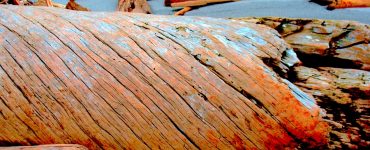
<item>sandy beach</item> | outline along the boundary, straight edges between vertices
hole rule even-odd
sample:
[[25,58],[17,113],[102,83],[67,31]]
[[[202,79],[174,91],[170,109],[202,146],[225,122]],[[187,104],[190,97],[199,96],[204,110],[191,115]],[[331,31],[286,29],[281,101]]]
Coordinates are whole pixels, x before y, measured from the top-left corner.
[[[326,10],[325,6],[321,6],[317,4],[313,3],[308,0],[240,0],[242,1],[210,5],[198,8],[191,11],[186,14],[186,16],[196,16],[219,17],[227,18],[232,17],[245,17],[254,16],[258,17],[273,16],[280,17],[303,18],[317,18],[321,19],[344,20],[353,20],[358,21],[364,23],[370,24],[370,8],[357,8],[339,9],[331,11]],[[115,0],[76,0],[78,3],[95,11],[114,11],[116,7],[117,1]],[[153,14],[167,15],[171,15],[177,10],[163,5],[163,0],[148,0],[148,2],[151,7]],[[69,0],[53,0],[56,2],[66,4]]]
[[[258,17],[271,16],[281,17],[302,18],[317,18],[321,19],[344,20],[353,20],[365,23],[370,24],[370,8],[357,8],[339,9],[331,11],[326,9],[325,6],[321,6],[315,3],[309,2],[309,0],[240,0],[242,1],[217,4],[211,5],[198,8],[186,13],[186,16],[197,16],[220,17],[243,17],[254,16]],[[148,1],[151,6],[152,10],[155,14],[162,14],[164,15],[173,14],[172,9],[164,7],[162,0],[152,0]]]

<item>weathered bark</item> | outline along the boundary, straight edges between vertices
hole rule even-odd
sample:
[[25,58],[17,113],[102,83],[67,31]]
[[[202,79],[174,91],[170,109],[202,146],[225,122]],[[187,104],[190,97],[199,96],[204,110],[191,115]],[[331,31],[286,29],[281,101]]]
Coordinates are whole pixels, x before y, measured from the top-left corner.
[[146,0],[118,0],[118,4],[117,9],[119,11],[128,12],[141,13],[150,14],[151,12],[150,6],[149,5]]
[[287,42],[293,47],[301,61],[303,66],[295,66],[289,70],[289,75],[288,79],[307,93],[312,94],[318,103],[328,113],[325,117],[332,127],[330,142],[327,148],[334,149],[367,149],[370,145],[370,71],[370,47],[369,43],[370,37],[370,30],[368,25],[350,21],[319,20],[305,19],[269,18],[245,18],[241,20],[255,23],[267,25],[279,31]]
[[302,144],[314,147],[326,144],[327,126],[320,117],[320,110],[313,100],[288,81],[280,78],[260,59],[270,60],[271,64],[283,70],[298,62],[293,53],[275,30],[263,26],[231,20],[193,17],[178,17],[123,13],[77,12],[52,8],[0,6],[0,44],[0,145],[23,145],[57,143],[71,143],[80,144],[92,149],[101,148],[123,148],[144,149],[151,148],[172,149],[205,149],[214,148],[227,149],[231,148],[244,149],[292,148]]

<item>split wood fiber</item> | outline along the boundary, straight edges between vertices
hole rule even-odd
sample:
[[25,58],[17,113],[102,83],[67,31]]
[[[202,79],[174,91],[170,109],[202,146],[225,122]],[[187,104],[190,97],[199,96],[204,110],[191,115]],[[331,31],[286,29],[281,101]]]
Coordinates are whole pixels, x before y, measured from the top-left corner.
[[288,81],[281,78],[261,60],[269,60],[278,66],[290,64],[283,61],[289,48],[276,31],[265,26],[223,19],[192,17],[159,16],[118,12],[113,13],[95,12],[79,12],[56,8],[0,6],[0,145],[75,144],[81,144],[90,149],[152,149],[208,149],[212,148],[259,149],[292,148],[304,143],[313,147],[327,144],[327,126],[321,119],[320,110],[313,100]]

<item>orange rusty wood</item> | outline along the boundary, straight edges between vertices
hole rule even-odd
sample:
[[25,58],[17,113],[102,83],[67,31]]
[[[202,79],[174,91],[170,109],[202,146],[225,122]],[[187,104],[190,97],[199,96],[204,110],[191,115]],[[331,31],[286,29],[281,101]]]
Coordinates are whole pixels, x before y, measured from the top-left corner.
[[290,66],[286,55],[289,47],[280,37],[276,31],[264,26],[223,19],[188,17],[159,16],[140,14],[96,12],[79,12],[55,8],[0,6],[0,145],[27,145],[61,143],[81,144],[91,149],[126,149],[209,149],[213,148],[226,149],[270,149],[293,148],[303,143],[313,147],[327,144],[327,124],[322,121],[319,108],[312,99],[288,81],[281,78],[261,60],[268,60],[270,67],[283,69]]
[[48,144],[50,145],[46,145],[28,146],[22,146],[4,147],[0,147],[1,150],[88,150],[87,148],[81,145],[73,144]]
[[198,6],[202,6],[213,3],[221,3],[226,2],[239,1],[237,0],[170,0],[168,1],[166,0],[165,3],[166,6],[177,7],[181,7]]
[[184,7],[184,8],[174,14],[176,16],[183,16],[184,14],[192,9],[191,7]]
[[359,7],[370,7],[370,0],[336,0],[332,2],[328,7],[330,9],[346,8]]

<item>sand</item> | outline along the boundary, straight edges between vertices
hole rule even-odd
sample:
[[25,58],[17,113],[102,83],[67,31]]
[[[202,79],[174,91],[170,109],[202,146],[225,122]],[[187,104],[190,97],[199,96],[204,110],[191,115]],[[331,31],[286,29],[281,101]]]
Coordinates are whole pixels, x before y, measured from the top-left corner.
[[[309,2],[309,0],[242,0],[237,2],[224,3],[220,4],[215,4],[198,8],[191,11],[186,14],[186,16],[197,16],[220,17],[228,18],[231,17],[242,17],[255,16],[259,17],[270,16],[284,17],[301,18],[317,18],[322,19],[345,20],[353,20],[358,21],[364,23],[370,24],[370,8],[355,8],[339,9],[331,11],[325,9],[325,6],[321,6],[317,4]],[[95,11],[114,11],[116,7],[117,0],[76,0],[78,3]],[[148,0],[154,14],[168,15],[172,15],[175,11],[171,8],[163,6],[164,0]],[[65,3],[69,0],[53,0],[56,2]]]

